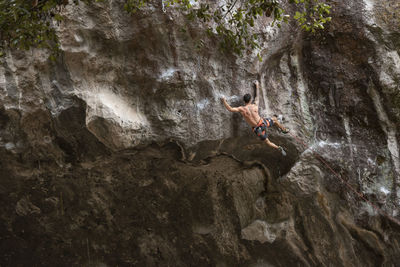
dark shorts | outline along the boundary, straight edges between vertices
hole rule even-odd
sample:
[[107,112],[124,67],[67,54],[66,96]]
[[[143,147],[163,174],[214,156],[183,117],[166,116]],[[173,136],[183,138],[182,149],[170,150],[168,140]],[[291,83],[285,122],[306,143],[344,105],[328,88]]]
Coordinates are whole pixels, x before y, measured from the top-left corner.
[[253,132],[263,141],[267,139],[268,137],[267,128],[273,126],[273,120],[270,118],[263,118],[265,119],[260,119],[259,124],[258,122],[257,126],[253,127]]

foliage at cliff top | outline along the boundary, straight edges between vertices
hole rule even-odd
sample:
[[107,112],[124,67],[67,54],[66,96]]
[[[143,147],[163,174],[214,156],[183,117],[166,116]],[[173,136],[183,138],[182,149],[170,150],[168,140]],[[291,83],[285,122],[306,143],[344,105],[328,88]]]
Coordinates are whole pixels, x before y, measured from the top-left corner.
[[[217,2],[197,0],[162,0],[163,7],[177,9],[190,20],[200,20],[204,25],[208,35],[218,37],[220,41],[220,49],[227,51],[231,51],[240,56],[245,51],[259,47],[257,40],[258,35],[252,31],[256,20],[263,16],[272,17],[273,23],[280,27],[282,22],[287,22],[291,18],[297,20],[299,26],[304,30],[314,32],[319,29],[323,29],[325,23],[331,20],[330,13],[331,6],[319,0],[288,0],[290,4],[295,5],[297,10],[292,16],[286,13],[281,2],[277,0],[229,0],[222,2]],[[64,19],[60,13],[64,5],[82,2],[90,6],[96,2],[105,2],[110,0],[0,0],[0,57],[7,48],[27,50],[33,47],[46,48],[52,51],[51,56],[54,60],[59,50],[59,44],[54,26]],[[125,10],[133,15],[148,5],[154,4],[149,0],[120,0]]]

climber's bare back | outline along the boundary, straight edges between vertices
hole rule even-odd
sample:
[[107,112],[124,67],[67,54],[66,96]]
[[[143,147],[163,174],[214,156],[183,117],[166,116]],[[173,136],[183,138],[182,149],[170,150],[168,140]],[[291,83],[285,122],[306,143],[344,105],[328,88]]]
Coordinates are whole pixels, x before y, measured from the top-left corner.
[[261,118],[259,115],[258,110],[258,106],[254,104],[247,104],[249,105],[239,107],[239,111],[242,116],[243,116],[245,120],[250,126],[254,127],[257,125]]

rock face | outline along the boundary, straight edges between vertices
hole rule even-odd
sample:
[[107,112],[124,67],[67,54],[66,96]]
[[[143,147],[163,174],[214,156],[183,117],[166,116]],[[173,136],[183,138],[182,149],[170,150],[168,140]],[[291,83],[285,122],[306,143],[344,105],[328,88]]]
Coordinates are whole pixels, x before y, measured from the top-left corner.
[[[189,23],[174,9],[162,10],[161,3],[154,3],[133,17],[123,12],[120,1],[110,1],[105,4],[68,6],[64,11],[65,20],[57,28],[64,53],[56,64],[49,61],[45,51],[34,50],[27,53],[10,51],[0,64],[0,266],[398,266],[400,259],[400,191],[399,133],[400,129],[400,18],[398,1],[356,0],[351,2],[332,1],[333,19],[325,31],[314,35],[302,34],[295,25],[285,25],[280,29],[269,26],[270,19],[263,18],[258,25],[262,49],[242,58],[218,53],[214,40],[204,40],[204,47],[196,48],[196,41],[203,36],[201,24]],[[225,110],[218,98],[225,96],[232,105],[239,105],[243,94],[251,91],[250,84],[256,77],[261,81],[260,108],[262,115],[282,114],[292,134],[287,136],[271,129],[270,139],[287,150],[286,157],[260,143],[240,117]],[[381,214],[351,191],[326,166],[324,162],[380,210]],[[258,62],[256,52],[260,52],[264,61]]]

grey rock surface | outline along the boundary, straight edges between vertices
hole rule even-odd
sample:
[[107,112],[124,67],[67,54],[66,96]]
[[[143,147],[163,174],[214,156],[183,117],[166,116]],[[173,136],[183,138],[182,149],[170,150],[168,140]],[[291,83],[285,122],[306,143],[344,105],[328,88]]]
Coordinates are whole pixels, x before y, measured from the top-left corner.
[[[163,12],[161,2],[151,3],[144,11],[132,16],[124,12],[120,1],[66,7],[63,11],[65,19],[57,28],[63,54],[57,62],[50,62],[46,51],[34,50],[28,52],[10,51],[0,64],[0,266],[398,266],[400,259],[400,226],[394,220],[400,220],[400,86],[400,4],[394,0],[357,0],[349,2],[332,0],[333,19],[325,31],[313,35],[301,32],[296,25],[286,24],[279,28],[270,26],[270,18],[261,18],[255,30],[261,33],[261,48],[241,58],[217,51],[216,41],[205,39],[204,48],[196,49],[196,40],[204,35],[202,24],[190,23],[172,7]],[[243,94],[252,92],[251,82],[260,79],[260,111],[263,116],[284,115],[283,124],[291,129],[291,134],[285,135],[272,128],[270,140],[286,149],[287,157],[259,142],[239,114],[229,113],[219,101],[224,96],[232,106],[240,105]],[[353,188],[380,209],[381,213],[361,199],[333,174],[324,161]],[[258,62],[257,51],[264,61]]]

